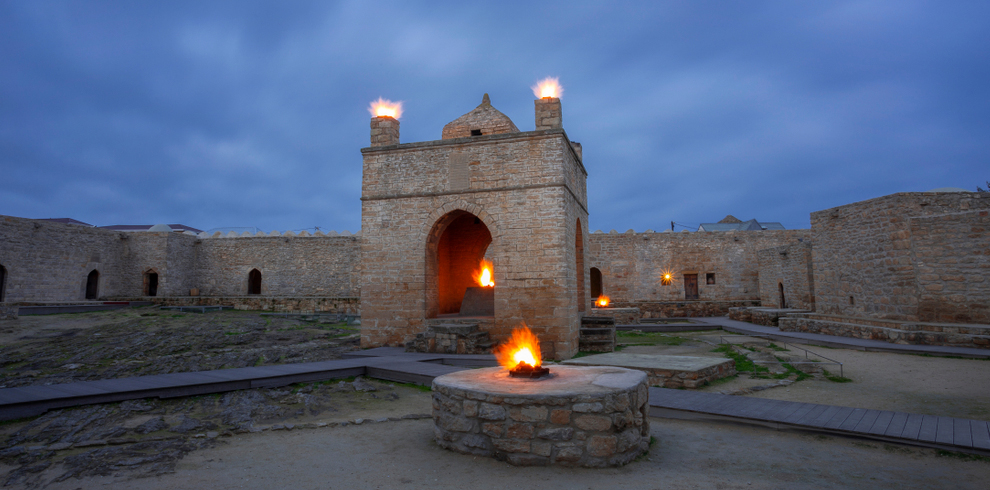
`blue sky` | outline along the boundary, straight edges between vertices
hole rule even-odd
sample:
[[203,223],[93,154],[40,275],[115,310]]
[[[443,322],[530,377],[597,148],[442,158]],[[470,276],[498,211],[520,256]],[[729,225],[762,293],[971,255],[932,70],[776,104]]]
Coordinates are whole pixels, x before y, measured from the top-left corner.
[[565,131],[585,148],[591,229],[666,229],[671,221],[694,226],[730,215],[806,229],[812,211],[893,193],[950,186],[973,190],[990,179],[990,2],[559,2],[450,2],[34,2],[0,1],[0,214],[37,218],[70,217],[98,225],[176,222],[204,229],[240,226],[283,231],[319,228],[356,231],[360,226],[361,148],[369,145],[369,102],[380,97],[404,101],[401,142],[439,139],[442,126],[478,105],[483,93],[523,131],[534,129],[532,84],[547,76],[560,77]]

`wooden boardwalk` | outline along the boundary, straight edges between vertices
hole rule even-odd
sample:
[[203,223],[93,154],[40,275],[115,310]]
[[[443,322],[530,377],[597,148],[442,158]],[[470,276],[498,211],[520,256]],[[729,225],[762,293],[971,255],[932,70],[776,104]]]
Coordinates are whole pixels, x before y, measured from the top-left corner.
[[[42,386],[31,386],[0,389],[0,421],[39,415],[51,409],[152,397],[169,398],[326,380],[362,375],[380,379],[429,385],[435,377],[469,368],[497,365],[492,355],[409,354],[398,348],[379,348],[348,353],[340,360],[134,377]],[[796,429],[870,438],[893,442],[986,454],[990,454],[990,426],[984,421],[854,408],[657,388],[650,388],[651,415],[672,418],[724,420],[757,424],[780,429]]]
[[990,424],[984,421],[938,416],[807,403],[659,388],[650,388],[651,416],[690,419],[730,420],[740,422],[747,422],[779,429],[794,429],[822,432],[958,451],[990,454]]

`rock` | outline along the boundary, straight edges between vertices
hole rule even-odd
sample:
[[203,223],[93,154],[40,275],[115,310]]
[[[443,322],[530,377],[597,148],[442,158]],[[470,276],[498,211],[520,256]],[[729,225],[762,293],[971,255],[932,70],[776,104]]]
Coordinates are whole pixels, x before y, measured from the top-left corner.
[[333,389],[332,391],[337,392],[345,392],[354,391],[355,387],[350,383],[344,381],[340,381]]
[[176,426],[169,429],[169,431],[179,433],[187,433],[193,431],[202,427],[202,423],[198,420],[187,416],[183,416],[182,422]]
[[369,392],[378,391],[378,389],[372,385],[363,380],[363,378],[359,376],[353,381],[352,385],[355,390],[363,392]]
[[214,431],[210,431],[206,433],[206,437],[210,439],[214,439],[219,436],[219,433]]
[[160,418],[154,418],[147,421],[135,428],[134,432],[141,434],[147,434],[149,433],[167,429],[168,425],[163,419],[159,417]]
[[128,400],[120,403],[120,409],[126,411],[137,411],[141,412],[153,410],[155,407],[153,404],[144,402],[143,400]]

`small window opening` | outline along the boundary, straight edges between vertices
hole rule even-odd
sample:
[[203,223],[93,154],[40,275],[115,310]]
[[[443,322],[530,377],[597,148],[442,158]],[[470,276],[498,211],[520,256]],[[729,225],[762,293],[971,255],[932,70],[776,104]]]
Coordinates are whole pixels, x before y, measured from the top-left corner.
[[706,273],[706,284],[708,285],[712,285],[716,284],[715,278],[715,274],[713,273]]
[[261,287],[262,275],[260,271],[256,269],[252,269],[249,274],[248,289],[248,295],[261,295]]
[[784,290],[784,287],[781,281],[778,283],[779,293],[779,308],[784,309],[782,308],[786,308],[786,302]]
[[590,270],[590,281],[591,297],[596,298],[600,297],[603,293],[602,286],[602,274],[598,268],[592,267]]
[[471,136],[480,136],[482,135],[482,131],[479,129],[472,129],[471,132]]
[[854,306],[855,304],[854,298],[853,296],[849,296],[849,302],[850,306]]

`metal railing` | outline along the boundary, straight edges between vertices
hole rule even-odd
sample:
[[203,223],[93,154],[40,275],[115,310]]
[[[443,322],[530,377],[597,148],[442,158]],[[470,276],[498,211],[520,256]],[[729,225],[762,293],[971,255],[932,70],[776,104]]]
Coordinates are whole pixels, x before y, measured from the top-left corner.
[[[824,364],[833,365],[838,365],[840,370],[840,377],[844,377],[843,364],[842,362],[835,360],[790,343],[782,341],[775,342],[786,346],[789,351],[791,347],[805,352],[805,359],[810,359],[809,354],[824,359],[829,362],[816,361],[800,362],[786,362],[792,365],[799,364],[803,365],[808,364],[820,365]],[[735,345],[725,339],[725,337],[746,337],[763,339],[767,341],[767,348],[775,344],[774,339],[759,335],[753,334],[751,335],[720,335],[720,344],[724,343],[730,345]],[[756,364],[773,364],[773,362],[767,361],[750,361]]]

